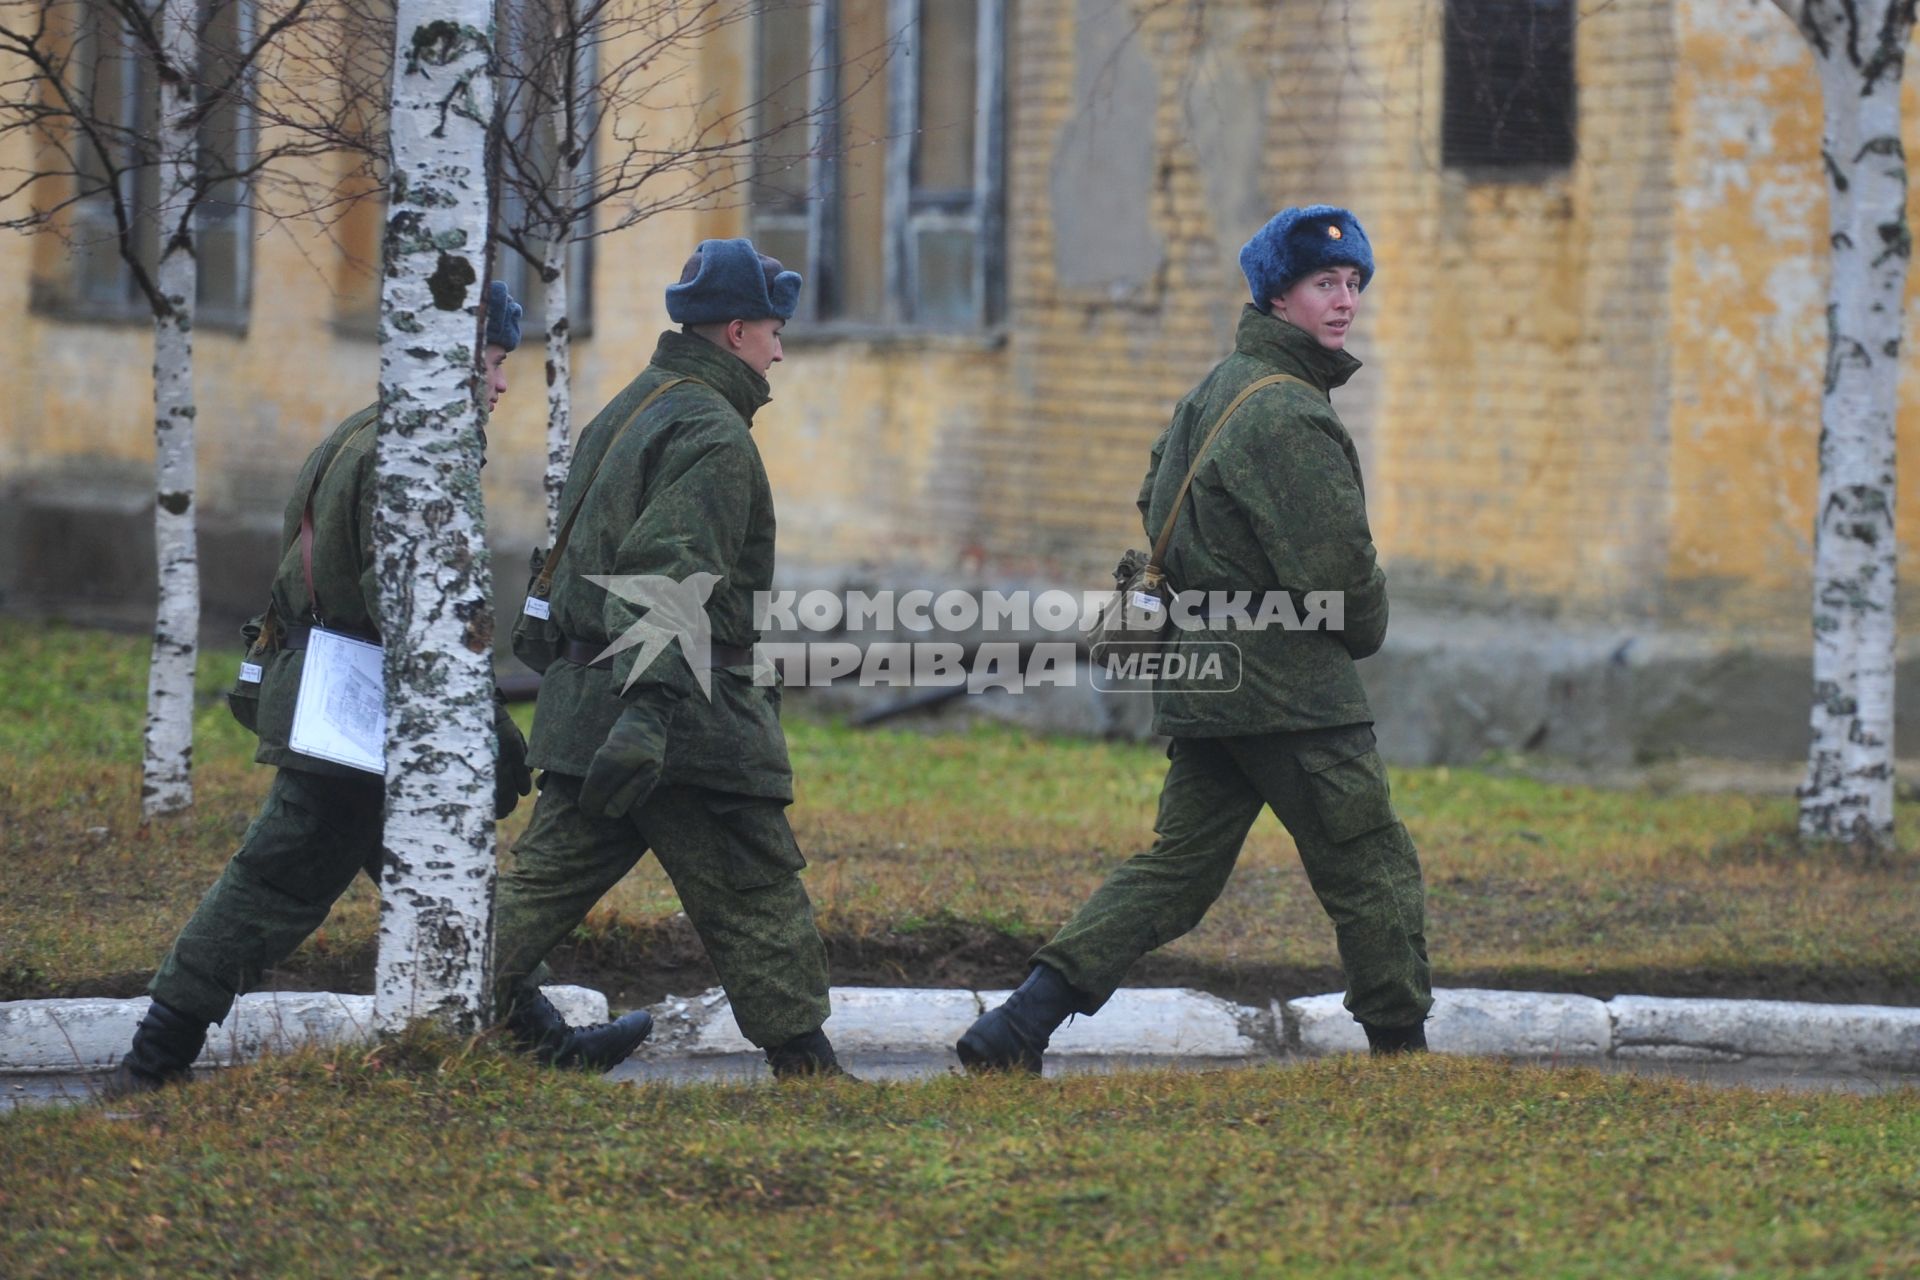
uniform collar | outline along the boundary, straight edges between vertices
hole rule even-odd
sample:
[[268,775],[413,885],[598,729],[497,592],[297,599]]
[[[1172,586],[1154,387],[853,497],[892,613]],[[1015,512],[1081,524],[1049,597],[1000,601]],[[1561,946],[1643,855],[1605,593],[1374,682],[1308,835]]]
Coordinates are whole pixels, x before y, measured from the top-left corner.
[[1307,332],[1248,304],[1244,307],[1236,335],[1236,351],[1307,380],[1325,393],[1342,385],[1363,366],[1358,359],[1345,351],[1325,348]]
[[771,400],[769,383],[738,357],[697,335],[670,330],[662,333],[651,363],[671,373],[698,379],[720,393],[750,425],[756,410]]

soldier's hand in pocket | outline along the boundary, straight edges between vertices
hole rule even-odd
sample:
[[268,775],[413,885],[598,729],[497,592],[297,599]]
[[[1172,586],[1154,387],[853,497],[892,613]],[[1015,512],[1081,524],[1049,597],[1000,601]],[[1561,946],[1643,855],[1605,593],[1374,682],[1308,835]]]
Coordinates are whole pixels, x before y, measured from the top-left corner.
[[588,812],[617,819],[643,803],[659,781],[664,764],[668,731],[676,701],[666,690],[656,686],[623,711],[604,743],[596,752],[580,790],[580,806]]

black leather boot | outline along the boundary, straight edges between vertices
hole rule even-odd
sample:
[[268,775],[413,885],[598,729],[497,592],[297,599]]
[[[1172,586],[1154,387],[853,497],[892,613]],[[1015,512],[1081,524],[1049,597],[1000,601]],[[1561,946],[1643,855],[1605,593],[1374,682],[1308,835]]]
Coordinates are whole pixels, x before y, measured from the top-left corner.
[[1361,1022],[1369,1043],[1371,1057],[1383,1057],[1414,1053],[1423,1053],[1428,1051],[1423,1022],[1404,1027],[1383,1027]]
[[514,1039],[544,1065],[602,1073],[623,1062],[652,1031],[653,1020],[647,1011],[636,1011],[609,1022],[577,1028],[570,1027],[548,998],[537,992],[517,999],[505,1023]]
[[1082,1008],[1086,999],[1055,970],[1044,964],[1037,964],[1004,1004],[978,1018],[955,1046],[962,1065],[972,1073],[997,1070],[1041,1074],[1044,1055],[1054,1029]]
[[108,1098],[155,1091],[171,1083],[184,1082],[191,1077],[191,1066],[205,1045],[209,1024],[155,1000],[136,1029],[129,1051],[101,1088]]
[[766,1050],[766,1059],[774,1077],[779,1080],[813,1077],[850,1077],[838,1063],[832,1045],[823,1030],[815,1029]]

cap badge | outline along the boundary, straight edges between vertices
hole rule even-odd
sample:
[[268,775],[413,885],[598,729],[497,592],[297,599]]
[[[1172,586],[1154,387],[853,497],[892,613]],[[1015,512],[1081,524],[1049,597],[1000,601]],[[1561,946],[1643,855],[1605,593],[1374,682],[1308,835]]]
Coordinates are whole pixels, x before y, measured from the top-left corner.
[[1329,225],[1326,230],[1330,239],[1339,240],[1343,238],[1343,233],[1337,225]]

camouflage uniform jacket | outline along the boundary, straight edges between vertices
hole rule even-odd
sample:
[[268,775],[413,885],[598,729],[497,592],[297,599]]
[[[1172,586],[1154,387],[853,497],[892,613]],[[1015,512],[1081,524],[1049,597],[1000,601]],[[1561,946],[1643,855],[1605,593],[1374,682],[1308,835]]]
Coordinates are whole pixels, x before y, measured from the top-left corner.
[[1150,540],[1158,534],[1196,450],[1208,430],[1241,390],[1262,377],[1284,372],[1311,384],[1283,383],[1259,390],[1242,405],[1206,452],[1180,516],[1165,560],[1169,579],[1180,592],[1252,592],[1254,610],[1265,591],[1291,592],[1332,591],[1344,592],[1344,630],[1243,630],[1179,632],[1178,647],[1189,650],[1206,638],[1231,640],[1240,647],[1241,684],[1229,693],[1208,679],[1167,679],[1155,687],[1155,731],[1177,737],[1219,737],[1322,728],[1369,721],[1373,718],[1354,663],[1380,648],[1388,622],[1385,583],[1370,535],[1357,453],[1328,396],[1361,366],[1352,355],[1323,348],[1307,332],[1248,306],[1237,329],[1236,348],[1177,407],[1170,425],[1155,444],[1138,501]]
[[378,405],[372,405],[348,417],[307,458],[288,502],[283,521],[283,553],[272,583],[268,629],[252,658],[263,666],[257,725],[259,740],[256,761],[336,776],[368,776],[352,768],[296,753],[288,746],[305,650],[278,644],[288,627],[315,623],[303,570],[299,532],[309,490],[313,490],[313,580],[320,603],[319,620],[327,627],[378,643],[379,636],[372,533]]
[[[681,582],[700,572],[717,576],[706,607],[714,644],[745,648],[757,643],[753,596],[772,585],[776,520],[767,473],[749,430],[753,414],[770,399],[767,381],[734,355],[697,336],[670,331],[662,334],[651,364],[583,430],[561,501],[562,512],[584,500],[550,590],[551,619],[569,639],[604,648],[645,615],[644,609],[589,579],[588,575],[656,575]],[[670,730],[663,781],[790,802],[791,770],[778,717],[778,689],[754,685],[751,667],[712,668],[710,697],[702,693],[678,642],[663,649],[628,685],[640,646],[616,654],[611,670],[559,659],[543,674],[529,756],[531,766],[582,777],[624,707],[622,692],[635,696],[651,684],[667,683],[680,695]],[[621,434],[620,426],[658,385],[677,376],[694,379],[668,390]]]

